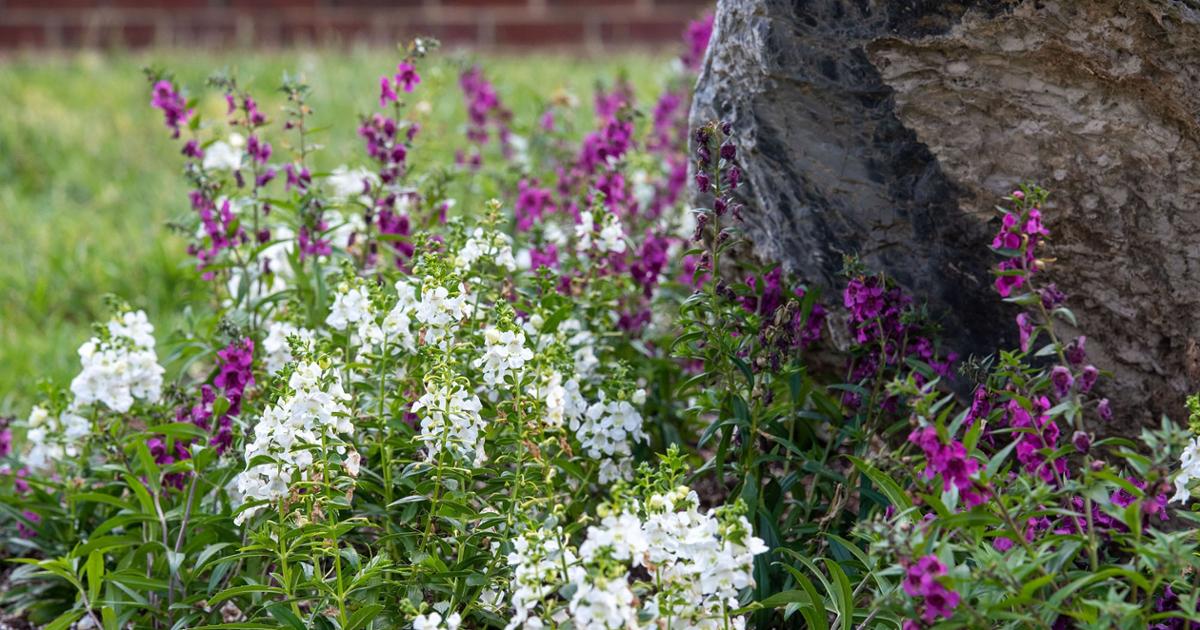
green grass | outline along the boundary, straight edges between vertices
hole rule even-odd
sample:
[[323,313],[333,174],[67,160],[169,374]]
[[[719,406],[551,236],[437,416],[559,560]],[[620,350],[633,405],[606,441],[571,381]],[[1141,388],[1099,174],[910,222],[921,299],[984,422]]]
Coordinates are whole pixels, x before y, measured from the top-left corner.
[[[358,115],[375,109],[378,76],[393,68],[399,56],[385,51],[262,53],[216,55],[174,51],[110,57],[84,55],[46,60],[18,59],[0,63],[0,198],[0,413],[25,414],[43,377],[65,386],[78,369],[76,349],[89,336],[90,322],[105,316],[101,297],[110,292],[147,311],[163,337],[179,322],[180,309],[203,291],[180,237],[169,233],[164,223],[189,210],[178,142],[170,140],[158,112],[149,107],[148,85],[140,69],[148,64],[170,70],[196,94],[212,71],[226,68],[260,96],[268,116],[279,111],[278,87],[284,72],[301,73],[314,90],[315,125],[331,127],[320,140],[326,147],[316,161],[319,168],[362,163],[362,149],[355,132]],[[516,131],[534,124],[536,113],[555,90],[562,88],[577,96],[581,107],[590,107],[593,85],[625,73],[643,101],[656,94],[667,72],[666,59],[634,56],[595,60],[541,56],[478,59],[515,116]],[[463,103],[457,84],[458,69],[471,60],[447,56],[426,69],[419,96],[431,105],[414,159],[448,160],[462,144]],[[199,105],[208,119],[221,117],[224,101],[214,92]]]

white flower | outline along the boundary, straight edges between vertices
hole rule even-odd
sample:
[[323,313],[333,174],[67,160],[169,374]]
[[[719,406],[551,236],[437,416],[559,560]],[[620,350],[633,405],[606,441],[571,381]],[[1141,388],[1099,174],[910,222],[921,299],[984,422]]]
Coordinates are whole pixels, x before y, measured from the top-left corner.
[[642,428],[643,417],[629,401],[606,401],[602,390],[599,401],[591,404],[581,416],[570,420],[569,427],[574,432],[584,451],[588,456],[602,461],[598,477],[603,484],[622,478],[629,479],[632,475],[632,467],[629,459],[632,454],[632,443],[638,441],[644,442],[649,439]]
[[594,218],[592,212],[584,210],[580,212],[579,222],[575,225],[575,235],[577,240],[576,247],[578,251],[583,252],[590,250],[592,246],[592,237],[594,230]]
[[368,290],[365,286],[352,287],[343,283],[339,288],[325,323],[335,330],[344,331],[354,327],[351,337],[352,343],[367,344],[377,344],[383,341],[383,330],[375,323],[375,313]]
[[230,135],[229,142],[221,141],[214,142],[205,148],[202,165],[205,170],[222,170],[235,171],[240,169],[245,141],[241,135],[235,133]]
[[153,328],[143,311],[125,313],[109,322],[107,340],[94,337],[78,348],[82,370],[72,381],[71,390],[75,397],[74,408],[99,402],[118,413],[127,412],[137,398],[150,403],[158,402],[161,392],[163,369],[157,362]]
[[337,201],[345,201],[365,195],[369,187],[378,184],[380,180],[377,174],[362,168],[352,170],[343,165],[336,168],[327,176],[326,181],[331,187],[331,198]]
[[[734,617],[725,626],[727,610],[735,609],[740,591],[753,586],[753,557],[768,550],[761,540],[752,536],[749,522],[739,514],[722,513],[726,508],[700,513],[698,495],[683,485],[670,492],[651,495],[643,504],[633,501],[586,529],[586,537],[576,555],[569,547],[563,548],[564,530],[540,529],[517,536],[507,562],[514,568],[509,590],[513,612],[508,630],[570,625],[577,628],[644,629],[663,627],[715,630],[746,627],[744,618]],[[571,594],[564,607],[556,598],[569,584]],[[637,598],[630,584],[643,580],[638,574],[653,578],[641,584]],[[624,575],[613,571],[614,567],[625,566]]]
[[365,286],[352,287],[342,284],[335,296],[334,302],[326,319],[326,324],[337,331],[344,331],[351,325],[371,320],[373,316],[370,296]]
[[289,337],[297,337],[310,344],[315,338],[313,331],[285,322],[271,322],[268,327],[268,335],[263,339],[264,365],[268,373],[273,375],[293,360],[289,343]]
[[533,351],[524,347],[525,336],[523,331],[501,331],[494,327],[489,327],[484,330],[485,354],[473,362],[474,367],[482,368],[484,380],[488,387],[493,389],[510,374],[519,375],[526,362],[533,359]]
[[67,411],[53,417],[44,407],[34,406],[27,421],[26,441],[30,448],[24,458],[24,464],[33,471],[41,472],[53,469],[57,463],[67,457],[77,457],[80,453],[82,443],[90,436],[92,428],[88,419]]
[[430,384],[425,393],[412,405],[412,410],[420,419],[420,431],[416,438],[427,444],[429,458],[433,459],[443,450],[466,459],[473,459],[475,465],[481,465],[486,459],[482,435],[487,426],[480,414],[482,404],[478,397],[463,390],[446,386],[435,386]]
[[1174,481],[1176,492],[1170,502],[1179,501],[1186,505],[1190,495],[1188,487],[1190,482],[1200,477],[1200,439],[1193,437],[1181,455],[1180,464],[1180,471]]
[[416,352],[416,338],[412,331],[411,324],[418,302],[415,286],[403,280],[397,282],[395,286],[398,298],[397,303],[385,317],[382,326],[383,333],[389,341],[397,342],[409,352]]
[[574,227],[577,240],[576,249],[581,252],[590,251],[594,246],[597,251],[602,254],[606,252],[623,253],[626,249],[624,234],[619,218],[615,215],[608,213],[604,215],[598,239],[594,239],[595,218],[591,211],[581,211],[580,216],[580,222]]
[[425,343],[437,345],[449,338],[452,327],[471,314],[471,307],[468,303],[465,286],[459,285],[457,294],[451,295],[449,289],[443,286],[433,284],[432,280],[427,280],[421,291],[420,299],[415,305],[412,311],[412,316],[421,326]]
[[544,388],[544,395],[546,406],[546,422],[551,426],[563,426],[565,420],[577,422],[587,409],[587,403],[580,392],[578,380],[571,379],[564,383],[562,375],[556,371],[550,377]]
[[476,228],[459,251],[455,259],[455,265],[461,269],[470,269],[480,258],[486,258],[498,266],[509,271],[515,271],[518,266],[513,254],[511,236],[498,232],[486,232],[481,228]]
[[623,253],[626,249],[626,244],[623,230],[618,218],[614,215],[609,214],[605,223],[600,233],[600,239],[597,247],[602,251],[617,253]]
[[413,621],[413,630],[457,630],[461,623],[461,615],[458,613],[454,613],[443,619],[442,615],[437,612],[431,612],[426,615],[418,615]]
[[[292,393],[265,409],[254,429],[254,438],[245,445],[245,459],[247,463],[260,456],[270,457],[274,462],[256,464],[238,475],[235,480],[236,492],[242,502],[253,500],[276,501],[288,495],[294,477],[309,478],[314,471],[314,446],[330,447],[346,456],[347,450],[342,436],[349,436],[354,429],[345,401],[350,400],[336,373],[327,374],[314,362],[302,362],[297,364],[287,384]],[[241,512],[234,521],[239,525],[265,507],[260,505]]]

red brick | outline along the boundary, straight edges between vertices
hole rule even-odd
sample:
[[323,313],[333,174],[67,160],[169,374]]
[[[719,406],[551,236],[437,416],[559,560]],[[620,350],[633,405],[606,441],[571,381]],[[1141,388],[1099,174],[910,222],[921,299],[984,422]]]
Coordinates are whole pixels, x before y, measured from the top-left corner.
[[307,9],[315,8],[322,3],[318,0],[225,0],[228,6],[234,9],[243,10],[248,10],[268,12],[279,12],[288,9]]
[[687,22],[682,19],[653,19],[651,20],[616,21],[607,21],[601,25],[601,38],[604,43],[628,43],[658,45],[676,45],[680,43]]
[[155,30],[152,25],[144,23],[108,24],[67,23],[63,26],[60,33],[62,45],[70,48],[89,47],[143,48],[154,44]]
[[569,8],[585,9],[595,7],[634,6],[638,4],[638,0],[546,0],[546,4],[550,9]]
[[386,37],[388,43],[400,42],[410,40],[415,37],[432,37],[447,45],[466,45],[478,43],[480,35],[479,25],[472,22],[436,22],[406,21],[393,24],[388,30]]
[[160,9],[176,10],[177,9],[189,9],[204,8],[210,6],[211,0],[107,0],[107,5],[119,8]]
[[94,7],[99,5],[99,0],[5,0],[3,6],[7,8],[30,8],[46,10],[58,10],[88,8]]
[[[320,38],[323,30],[321,26],[311,21],[286,21],[279,25],[278,32],[279,41],[282,45],[289,46],[299,44],[308,44],[317,42]],[[256,19],[256,26],[260,23]]]
[[478,8],[499,7],[524,7],[530,4],[529,0],[440,0],[440,4],[445,7],[474,7]]
[[585,32],[583,24],[579,22],[512,22],[497,24],[495,30],[497,43],[501,45],[514,46],[559,45],[569,44],[578,45],[583,43]]
[[325,0],[325,3],[333,7],[360,7],[383,8],[406,8],[419,7],[424,5],[424,0]]
[[171,23],[171,38],[175,43],[187,45],[191,44],[224,45],[232,44],[236,36],[236,27],[232,15],[225,14],[219,17],[197,16],[179,16]]
[[46,45],[46,30],[39,25],[0,25],[0,49],[11,49]]

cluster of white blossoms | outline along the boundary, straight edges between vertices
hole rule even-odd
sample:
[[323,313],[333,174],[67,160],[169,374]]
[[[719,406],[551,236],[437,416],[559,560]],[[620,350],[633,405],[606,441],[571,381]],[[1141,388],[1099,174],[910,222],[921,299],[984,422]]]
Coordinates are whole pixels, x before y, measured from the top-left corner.
[[540,611],[542,604],[554,595],[560,585],[567,583],[566,567],[575,567],[579,559],[570,547],[564,548],[562,542],[566,538],[562,528],[552,529],[541,528],[527,532],[515,538],[512,542],[514,550],[508,555],[507,560],[512,569],[510,600],[513,608],[511,620],[506,630],[543,628],[545,624],[540,615],[544,612],[551,612],[553,625],[560,625],[567,620],[568,612],[562,609],[555,611]]
[[623,253],[626,249],[625,235],[619,219],[615,214],[605,213],[600,232],[596,236],[594,229],[595,221],[593,213],[589,211],[582,211],[580,215],[580,222],[575,226],[576,244],[577,250],[581,252],[588,252],[594,247],[600,253]]
[[511,272],[517,270],[517,263],[512,251],[512,240],[510,236],[501,232],[493,231],[486,231],[482,228],[477,227],[461,248],[455,258],[455,266],[461,269],[470,269],[480,258],[487,258],[499,267]]
[[[275,501],[288,495],[291,484],[296,477],[307,478],[313,472],[314,448],[331,448],[346,458],[348,471],[352,475],[357,474],[358,457],[340,436],[350,436],[354,429],[346,402],[350,397],[343,389],[337,372],[326,373],[317,363],[302,361],[296,365],[288,381],[289,394],[264,410],[254,429],[254,439],[246,444],[245,460],[248,464],[259,456],[268,456],[274,462],[256,464],[238,475],[235,481],[237,491],[243,502],[255,500]],[[240,525],[264,507],[260,505],[243,511],[235,520]]]
[[1174,481],[1176,492],[1171,499],[1172,502],[1179,501],[1186,504],[1191,495],[1188,487],[1191,482],[1200,478],[1200,439],[1193,437],[1182,453],[1180,461],[1180,470]]
[[525,347],[526,336],[522,330],[501,330],[490,325],[484,331],[484,354],[473,362],[473,366],[482,369],[483,380],[494,395],[498,384],[503,384],[506,377],[510,374],[517,378],[527,362],[533,359],[533,351]]
[[[632,459],[632,447],[634,442],[644,442],[649,439],[642,427],[643,418],[635,406],[645,402],[645,391],[640,389],[634,392],[633,401],[619,400],[607,400],[603,389],[599,393],[599,400],[591,404],[580,414],[566,414],[569,428],[574,432],[583,450],[588,456],[601,461],[599,479],[601,483],[607,483],[620,479],[631,479],[633,474]],[[577,411],[577,406],[570,411]]]
[[419,301],[416,295],[416,288],[409,282],[402,280],[395,284],[397,295],[397,302],[385,317],[382,326],[382,331],[389,343],[397,343],[410,352],[416,351],[416,339],[411,327],[412,321]]
[[143,311],[122,313],[107,324],[107,338],[93,337],[79,348],[82,370],[71,382],[71,391],[75,397],[73,408],[101,402],[111,410],[120,413],[128,411],[136,399],[151,403],[157,402],[160,397],[164,370],[157,361],[153,328]]
[[587,402],[581,393],[578,381],[573,378],[564,382],[562,374],[555,372],[549,376],[543,389],[546,408],[546,416],[545,420],[548,425],[555,427],[562,427],[566,418],[579,418],[587,411]]
[[262,342],[263,358],[263,363],[268,374],[274,375],[294,360],[288,338],[297,337],[306,342],[311,343],[315,338],[314,331],[285,322],[272,321],[268,327],[268,333]]
[[420,420],[420,431],[416,438],[427,445],[429,460],[435,459],[440,452],[445,451],[474,462],[477,466],[487,460],[482,433],[486,430],[486,423],[480,413],[483,405],[477,396],[457,387],[429,384],[426,392],[411,407]]
[[376,322],[376,317],[370,294],[365,285],[352,286],[343,282],[338,288],[325,323],[334,330],[343,331],[350,329],[355,343],[380,343],[383,338],[383,332]]
[[87,419],[67,410],[56,416],[43,407],[33,406],[27,423],[26,442],[30,446],[23,460],[24,465],[35,472],[46,471],[54,468],[55,464],[65,457],[77,457],[80,452],[80,444],[91,434],[91,424]]
[[413,630],[458,630],[461,624],[461,615],[458,613],[452,613],[444,617],[442,613],[436,611],[425,614],[422,614],[415,617],[412,622]]
[[440,345],[452,338],[459,323],[473,315],[474,309],[468,300],[469,296],[464,285],[460,284],[457,288],[457,292],[452,295],[450,290],[428,278],[421,288],[420,300],[413,305],[412,318],[419,324],[424,343],[434,345]]
[[[513,569],[510,592],[513,615],[507,629],[537,629],[570,621],[575,627],[614,629],[643,628],[648,630],[663,627],[708,630],[745,627],[744,617],[725,618],[729,610],[739,609],[738,592],[753,585],[753,557],[767,551],[763,541],[751,535],[750,525],[744,516],[698,511],[699,499],[693,491],[682,486],[668,493],[651,495],[643,510],[636,505],[605,516],[598,525],[590,526],[577,553],[562,546],[563,531],[543,529],[518,536],[507,561]],[[571,593],[565,603],[555,598],[560,592]],[[642,582],[635,576],[649,576]],[[568,584],[574,588],[561,591]]]
[[363,168],[351,169],[343,165],[332,170],[325,180],[330,189],[331,199],[342,202],[353,200],[359,200],[368,194],[370,188],[379,184],[380,180],[378,174]]

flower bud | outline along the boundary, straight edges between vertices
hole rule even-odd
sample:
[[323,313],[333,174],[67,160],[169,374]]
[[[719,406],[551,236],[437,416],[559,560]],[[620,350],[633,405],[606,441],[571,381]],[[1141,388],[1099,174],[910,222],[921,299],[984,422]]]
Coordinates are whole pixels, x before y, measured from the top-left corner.
[[1082,431],[1076,431],[1072,437],[1072,443],[1078,452],[1083,453],[1087,453],[1092,443],[1092,437],[1088,434]]

